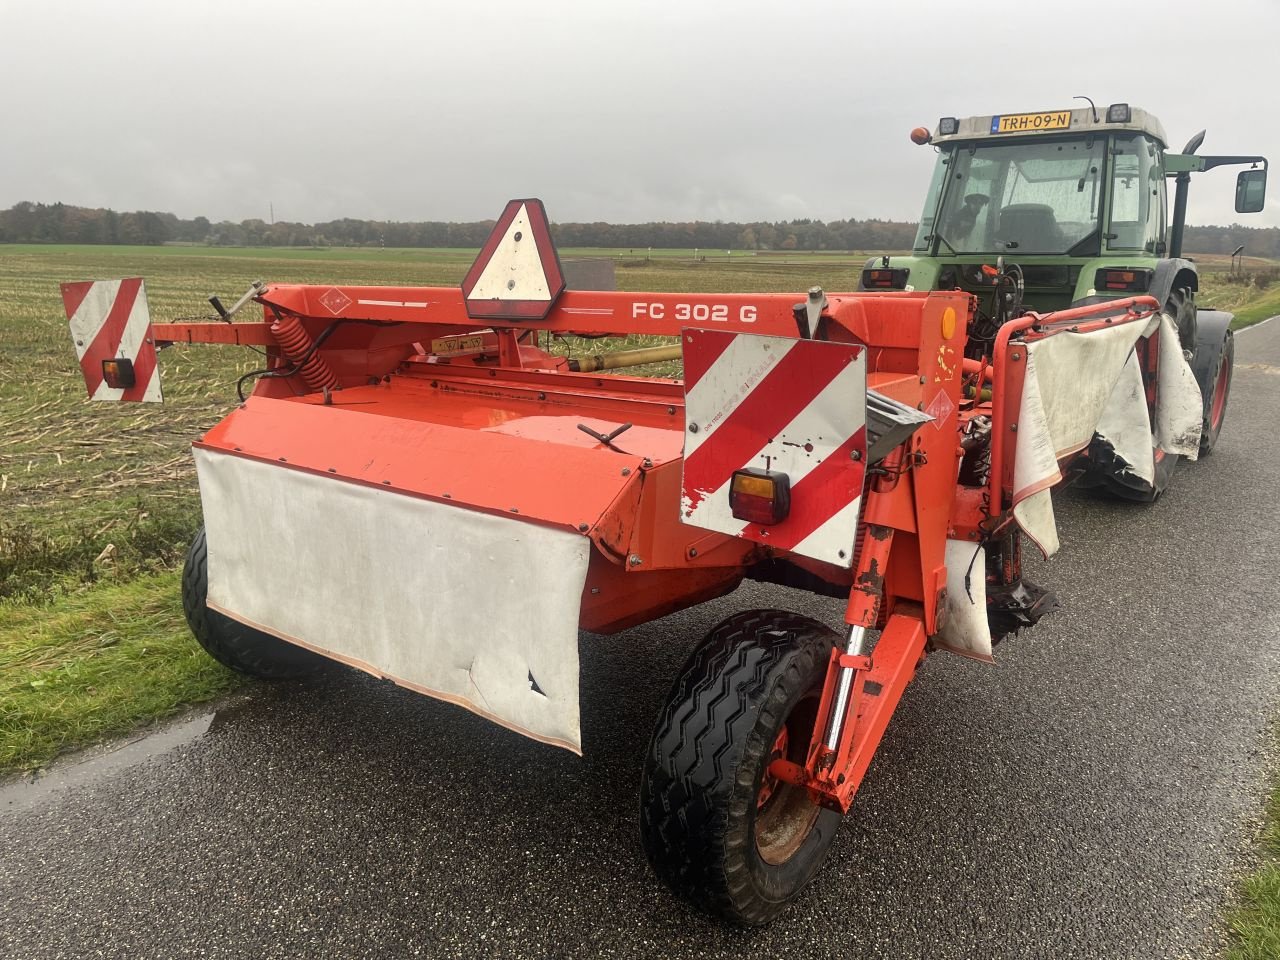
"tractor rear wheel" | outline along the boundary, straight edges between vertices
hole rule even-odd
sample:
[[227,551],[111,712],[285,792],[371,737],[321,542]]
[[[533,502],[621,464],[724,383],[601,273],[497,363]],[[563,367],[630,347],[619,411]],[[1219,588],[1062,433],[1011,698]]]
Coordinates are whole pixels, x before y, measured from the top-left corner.
[[243,674],[264,679],[288,679],[307,675],[315,671],[323,660],[311,652],[266,633],[253,629],[209,608],[206,603],[207,589],[207,550],[205,529],[201,528],[189,548],[182,577],[182,597],[185,616],[193,635],[207,653],[224,665]]
[[1234,334],[1228,329],[1219,357],[1214,377],[1211,397],[1207,398],[1206,411],[1203,423],[1199,449],[1200,457],[1209,456],[1216,444],[1223,424],[1233,376],[1234,356]]
[[641,841],[657,875],[678,895],[704,910],[739,924],[760,925],[776,917],[814,875],[825,858],[840,822],[840,813],[816,806],[804,790],[771,777],[767,767],[779,757],[803,764],[812,735],[824,679],[837,634],[820,623],[782,611],[750,611],[734,616],[714,628],[693,652],[681,672],[656,727],[645,762],[641,790]]

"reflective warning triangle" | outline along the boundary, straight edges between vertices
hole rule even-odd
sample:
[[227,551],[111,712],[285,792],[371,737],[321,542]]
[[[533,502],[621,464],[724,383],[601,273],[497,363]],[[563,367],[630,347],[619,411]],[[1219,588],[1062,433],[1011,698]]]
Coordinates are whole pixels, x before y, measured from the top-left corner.
[[551,236],[545,210],[541,200],[530,198],[509,201],[462,283],[462,290],[469,316],[475,319],[538,320],[544,319],[565,287],[564,274]]

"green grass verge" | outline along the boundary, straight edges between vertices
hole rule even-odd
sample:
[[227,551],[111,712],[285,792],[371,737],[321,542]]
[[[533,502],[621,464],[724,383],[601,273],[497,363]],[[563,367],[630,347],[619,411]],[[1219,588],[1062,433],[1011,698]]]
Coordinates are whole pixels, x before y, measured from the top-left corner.
[[189,634],[181,609],[178,571],[163,571],[120,582],[98,582],[43,604],[8,603],[0,606],[0,772],[10,773],[38,767],[65,750],[132,729],[141,723],[169,715],[189,704],[210,700],[234,688],[241,679],[208,657]]
[[1264,832],[1261,843],[1262,864],[1255,873],[1243,882],[1240,890],[1242,905],[1235,910],[1229,919],[1232,938],[1232,942],[1226,954],[1226,960],[1276,960],[1280,955],[1280,784],[1272,792],[1267,811],[1268,825]]
[[1232,324],[1232,329],[1239,329],[1262,321],[1274,316],[1280,315],[1280,288],[1269,288],[1253,302],[1236,310]]
[[1231,276],[1222,257],[1199,257],[1200,277],[1200,289],[1196,296],[1198,306],[1230,312],[1234,315],[1231,329],[1240,329],[1280,314],[1280,279],[1277,275],[1278,269],[1275,263],[1258,259],[1252,261],[1244,276]]

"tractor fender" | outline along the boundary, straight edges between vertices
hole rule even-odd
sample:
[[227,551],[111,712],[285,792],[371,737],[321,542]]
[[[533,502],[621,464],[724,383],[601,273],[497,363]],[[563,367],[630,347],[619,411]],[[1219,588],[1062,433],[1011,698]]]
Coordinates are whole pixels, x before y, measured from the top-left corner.
[[1185,259],[1174,258],[1158,261],[1147,292],[1163,305],[1168,301],[1172,291],[1180,287],[1188,287],[1193,291],[1198,291],[1198,274],[1194,262]]
[[1205,414],[1207,418],[1212,399],[1214,382],[1220,357],[1225,345],[1233,315],[1222,311],[1199,309],[1197,313],[1196,342],[1191,367],[1203,398]]

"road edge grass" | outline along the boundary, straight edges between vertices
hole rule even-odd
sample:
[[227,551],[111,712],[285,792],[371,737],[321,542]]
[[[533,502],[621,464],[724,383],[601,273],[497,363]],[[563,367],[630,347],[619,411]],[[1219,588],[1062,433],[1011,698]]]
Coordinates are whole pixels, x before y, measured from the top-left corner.
[[[1280,776],[1275,776],[1264,812],[1265,826],[1256,845],[1258,867],[1237,885],[1237,904],[1227,916],[1230,941],[1223,960],[1274,960],[1280,956]],[[1237,312],[1231,325],[1235,330],[1249,327],[1280,314],[1280,290],[1259,302]]]
[[64,753],[172,715],[189,706],[220,697],[239,686],[242,679],[213,660],[196,644],[186,625],[180,602],[180,571],[168,570],[119,581],[106,580],[66,593],[46,603],[0,603],[0,775],[31,771]]
[[1224,960],[1274,960],[1280,956],[1280,776],[1273,779],[1264,814],[1265,826],[1256,845],[1257,867],[1237,885],[1237,905],[1228,913],[1229,943],[1224,954]]
[[1280,288],[1253,303],[1240,308],[1234,312],[1230,328],[1237,330],[1256,324],[1275,316],[1280,315]]

